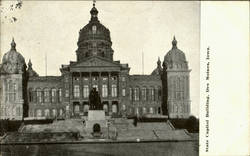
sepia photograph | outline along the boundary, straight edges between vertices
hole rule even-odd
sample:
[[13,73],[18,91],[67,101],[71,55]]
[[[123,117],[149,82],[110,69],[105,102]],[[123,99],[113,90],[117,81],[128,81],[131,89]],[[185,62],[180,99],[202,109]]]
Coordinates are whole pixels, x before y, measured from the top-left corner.
[[12,0],[14,1],[0,1],[1,17],[1,23],[0,54],[1,58],[0,69],[0,156],[7,156],[76,156],[80,155],[107,156],[123,156],[127,155],[146,156],[199,156],[199,131],[200,79],[200,2],[192,1],[34,1]]

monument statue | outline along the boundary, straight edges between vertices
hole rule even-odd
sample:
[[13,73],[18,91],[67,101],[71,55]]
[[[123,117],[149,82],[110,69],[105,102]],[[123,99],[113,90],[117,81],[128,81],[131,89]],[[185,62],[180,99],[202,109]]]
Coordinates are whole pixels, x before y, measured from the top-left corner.
[[95,89],[97,88],[93,88],[90,93],[89,96],[90,110],[103,110],[103,105],[102,105],[100,96],[97,90]]

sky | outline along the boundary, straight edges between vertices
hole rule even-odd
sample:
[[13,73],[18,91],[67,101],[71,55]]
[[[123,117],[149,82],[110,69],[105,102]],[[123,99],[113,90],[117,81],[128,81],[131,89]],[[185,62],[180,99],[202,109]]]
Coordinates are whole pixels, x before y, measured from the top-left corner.
[[[128,63],[131,68],[130,74],[142,74],[142,52],[144,56],[144,74],[150,74],[157,67],[158,56],[162,62],[165,55],[172,47],[173,36],[175,36],[177,41],[177,47],[182,50],[185,54],[191,70],[190,79],[191,114],[199,116],[199,104],[200,86],[199,82],[200,72],[200,3],[192,1],[136,1],[132,2],[126,1],[97,1],[96,6],[99,12],[98,17],[101,23],[107,27],[111,33],[112,47],[114,51],[114,60],[119,60],[123,63]],[[23,1],[21,8],[10,9],[10,4],[16,4],[16,1],[1,1],[1,38],[0,42],[1,56],[9,50],[12,37],[14,37],[17,47],[17,51],[23,55],[27,63],[30,58],[33,64],[33,68],[40,76],[45,75],[46,71],[45,55],[47,55],[47,75],[60,75],[60,68],[62,64],[69,64],[69,61],[76,61],[76,53],[79,30],[85,26],[90,20],[90,11],[92,7],[92,1]]]

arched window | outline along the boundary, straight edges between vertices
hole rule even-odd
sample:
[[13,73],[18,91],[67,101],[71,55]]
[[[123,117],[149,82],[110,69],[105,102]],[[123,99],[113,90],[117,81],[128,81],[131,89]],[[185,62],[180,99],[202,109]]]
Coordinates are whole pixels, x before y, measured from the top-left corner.
[[50,110],[49,109],[45,109],[45,117],[49,117],[50,115]]
[[96,34],[97,27],[94,25],[93,24],[92,29],[93,34]]
[[42,95],[42,90],[39,88],[38,87],[36,94],[37,92],[37,100],[40,104],[41,103],[43,102]]
[[141,90],[141,97],[142,99],[140,100],[146,101],[147,99],[146,93],[147,95],[146,88],[144,86]]
[[103,105],[103,110],[106,112],[108,112],[108,105],[106,104]]
[[80,108],[78,104],[74,106],[74,113],[79,113],[80,112]]
[[135,101],[139,101],[139,88],[134,88],[134,99]]
[[58,93],[58,101],[61,102],[62,102],[62,90],[63,89],[59,88]]
[[45,88],[44,91],[44,101],[45,103],[49,103],[50,101],[50,90],[47,88]]
[[37,117],[41,117],[42,115],[42,111],[39,109],[36,110],[36,115]]
[[129,95],[131,102],[133,99],[133,97],[132,88],[129,88]]
[[57,102],[56,101],[56,95],[57,91],[54,87],[51,91],[51,98],[53,103]]
[[52,112],[53,117],[56,117],[57,115],[57,110],[55,109],[53,109]]
[[29,102],[33,102],[33,92],[32,88],[29,88],[28,93],[29,98]]
[[154,88],[151,88],[150,91],[151,100],[154,101],[155,101],[155,92]]
[[145,108],[144,106],[142,112],[143,110],[143,114],[146,114],[147,112],[146,106]]
[[60,109],[59,114],[61,116],[63,116],[63,109]]
[[150,107],[149,113],[152,114],[154,114],[154,108],[152,107]]
[[87,104],[85,104],[83,108],[84,113],[88,112],[89,108],[89,105]]
[[113,113],[117,113],[117,106],[118,105],[114,104],[112,106],[112,111]]
[[126,105],[124,103],[122,106],[122,110],[125,111],[126,109]]

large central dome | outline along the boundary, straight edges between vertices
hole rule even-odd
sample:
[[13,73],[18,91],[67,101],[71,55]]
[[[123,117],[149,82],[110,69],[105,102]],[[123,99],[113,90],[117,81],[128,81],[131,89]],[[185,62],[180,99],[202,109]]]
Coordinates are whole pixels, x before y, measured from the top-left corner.
[[88,57],[93,56],[99,56],[104,57],[108,59],[113,60],[113,52],[112,47],[111,49],[112,44],[110,36],[110,31],[103,25],[102,25],[98,19],[98,11],[93,3],[93,7],[90,12],[91,16],[91,18],[88,24],[86,25],[80,30],[79,34],[78,43],[77,41],[78,48],[76,52],[77,54],[77,61],[80,61]]

